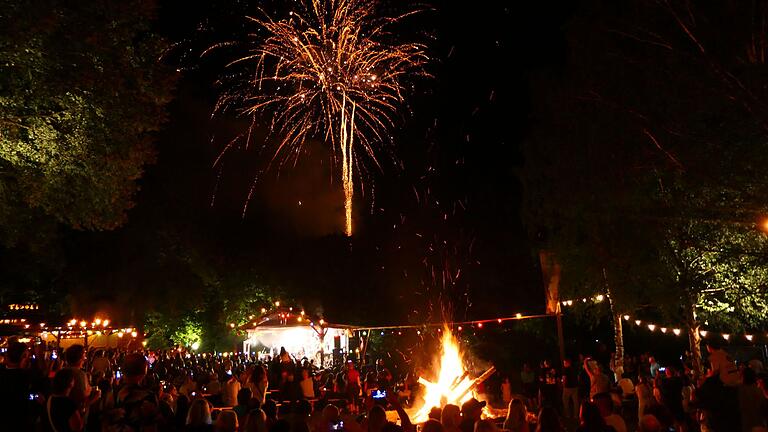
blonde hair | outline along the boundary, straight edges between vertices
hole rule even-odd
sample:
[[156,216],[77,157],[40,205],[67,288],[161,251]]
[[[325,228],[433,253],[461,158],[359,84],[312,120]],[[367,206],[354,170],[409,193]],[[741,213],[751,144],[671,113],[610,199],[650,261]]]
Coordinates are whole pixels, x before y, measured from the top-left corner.
[[195,399],[190,406],[185,424],[194,426],[209,425],[212,423],[211,412],[210,407],[207,400],[203,399]]
[[224,410],[219,413],[215,423],[215,428],[217,432],[237,432],[239,426],[238,422],[237,415],[234,411],[230,410]]

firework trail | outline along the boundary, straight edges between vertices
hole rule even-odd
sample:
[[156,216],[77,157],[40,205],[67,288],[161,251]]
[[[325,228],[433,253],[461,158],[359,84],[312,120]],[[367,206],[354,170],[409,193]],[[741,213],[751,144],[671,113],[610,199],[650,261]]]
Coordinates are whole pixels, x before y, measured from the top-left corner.
[[426,76],[423,67],[428,60],[423,43],[399,43],[388,28],[415,11],[396,17],[382,18],[374,16],[375,0],[298,0],[296,9],[283,19],[276,19],[262,11],[262,17],[247,17],[258,29],[250,38],[247,51],[227,66],[243,65],[252,66],[251,74],[239,76],[238,84],[223,93],[217,104],[216,112],[232,107],[254,120],[261,114],[270,118],[270,130],[280,138],[272,160],[282,163],[292,159],[294,163],[307,139],[316,137],[332,145],[334,160],[341,160],[341,175],[345,198],[346,235],[352,235],[352,208],[355,177],[360,175],[365,160],[378,168],[377,152],[391,139],[389,132],[404,101],[405,82],[416,76]]

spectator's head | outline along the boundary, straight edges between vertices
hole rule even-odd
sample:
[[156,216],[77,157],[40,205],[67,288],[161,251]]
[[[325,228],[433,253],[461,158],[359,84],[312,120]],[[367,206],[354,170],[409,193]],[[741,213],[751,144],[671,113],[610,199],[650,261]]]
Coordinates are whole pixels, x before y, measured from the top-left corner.
[[749,367],[745,368],[744,367],[743,374],[743,383],[746,385],[756,384],[757,380],[757,375],[753,369]]
[[245,387],[239,390],[237,394],[237,404],[241,406],[247,406],[252,397],[252,393],[250,389],[251,388]]
[[550,407],[545,407],[540,410],[538,417],[538,424],[537,431],[559,431],[557,432],[564,430],[560,422],[560,418],[557,412],[554,408]]
[[301,369],[301,376],[302,380],[310,379],[309,378],[310,374],[308,369],[304,368],[305,369]]
[[441,415],[441,422],[445,428],[453,428],[458,427],[461,421],[461,415],[460,408],[456,405],[452,404],[448,404],[443,407]]
[[21,367],[24,362],[28,356],[28,348],[26,344],[16,341],[9,343],[6,355],[6,361],[8,366],[13,367]]
[[124,359],[123,364],[123,373],[127,381],[132,382],[139,382],[147,373],[147,360],[142,354],[138,353],[127,354]]
[[430,411],[428,415],[428,419],[433,419],[439,421],[441,418],[442,413],[442,409],[439,407],[433,407]]
[[508,411],[506,420],[504,425],[509,424],[521,427],[526,422],[526,418],[527,414],[525,404],[519,399],[513,399],[510,403],[508,407]]
[[712,339],[706,343],[706,347],[709,354],[721,348],[721,346],[720,342],[715,339]]
[[239,426],[238,422],[237,415],[234,411],[230,410],[222,410],[216,419],[215,426],[215,432],[237,432]]
[[335,405],[329,404],[324,407],[322,411],[322,421],[327,424],[337,423],[340,415],[339,409]]
[[598,409],[602,417],[605,417],[613,413],[613,402],[610,393],[600,393],[593,396],[593,401],[595,405]]
[[85,350],[83,345],[75,344],[67,348],[65,352],[65,358],[67,362],[70,367],[81,367],[85,358]]
[[442,424],[436,419],[431,418],[422,425],[421,432],[444,432],[444,428]]
[[483,409],[486,405],[485,401],[481,402],[474,398],[472,398],[462,404],[461,411],[463,417],[466,418],[472,419],[476,421],[481,419]]
[[312,407],[311,403],[307,400],[305,399],[301,399],[296,403],[295,412],[297,414],[303,416],[307,416],[311,415],[312,411]]
[[489,420],[479,420],[475,422],[474,428],[474,432],[498,432],[498,429],[493,421]]
[[207,400],[200,398],[202,399],[195,399],[190,406],[187,415],[186,424],[193,427],[202,427],[206,425],[210,425],[212,422],[211,412],[209,404]]
[[606,425],[596,405],[588,401],[584,401],[581,405],[580,414],[580,425],[584,426],[588,430],[600,430]]
[[74,372],[70,369],[65,368],[58,371],[55,375],[52,382],[52,393],[59,395],[68,395],[74,386],[75,381],[75,377]]
[[640,419],[639,424],[638,432],[661,432],[661,425],[658,419],[654,415],[646,414]]
[[655,363],[656,361],[654,356],[649,356],[648,359],[648,363],[651,364]]
[[278,408],[276,403],[273,399],[269,399],[264,402],[262,409],[265,413],[268,419],[276,419],[278,414]]
[[379,405],[374,405],[371,409],[368,416],[368,432],[382,432],[387,423],[386,413],[383,407]]
[[266,414],[260,409],[254,409],[248,413],[245,425],[245,432],[267,432],[266,419]]

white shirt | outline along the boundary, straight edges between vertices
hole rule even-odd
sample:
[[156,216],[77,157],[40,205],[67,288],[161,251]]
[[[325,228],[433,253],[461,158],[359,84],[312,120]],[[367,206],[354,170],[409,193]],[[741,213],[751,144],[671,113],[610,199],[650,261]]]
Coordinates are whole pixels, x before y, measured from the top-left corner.
[[237,405],[237,395],[241,389],[241,385],[237,379],[231,379],[226,382],[224,387],[224,391],[222,395],[222,401],[225,406],[233,406],[233,407]]

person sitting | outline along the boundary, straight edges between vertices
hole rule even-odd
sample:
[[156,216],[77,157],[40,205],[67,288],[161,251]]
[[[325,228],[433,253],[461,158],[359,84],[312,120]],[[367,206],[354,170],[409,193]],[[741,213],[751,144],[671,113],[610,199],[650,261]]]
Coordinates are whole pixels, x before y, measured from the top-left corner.
[[594,402],[598,409],[606,424],[614,428],[616,432],[626,432],[627,428],[623,418],[613,411],[613,402],[611,396],[606,393],[601,393],[594,396]]
[[511,432],[529,432],[529,426],[527,420],[527,411],[524,403],[519,399],[514,399],[509,403],[507,416],[503,426],[505,430],[509,430]]
[[314,390],[314,380],[310,376],[309,369],[303,368],[305,369],[301,369],[301,379],[299,385],[301,392],[302,397],[306,399],[314,399],[315,395]]

